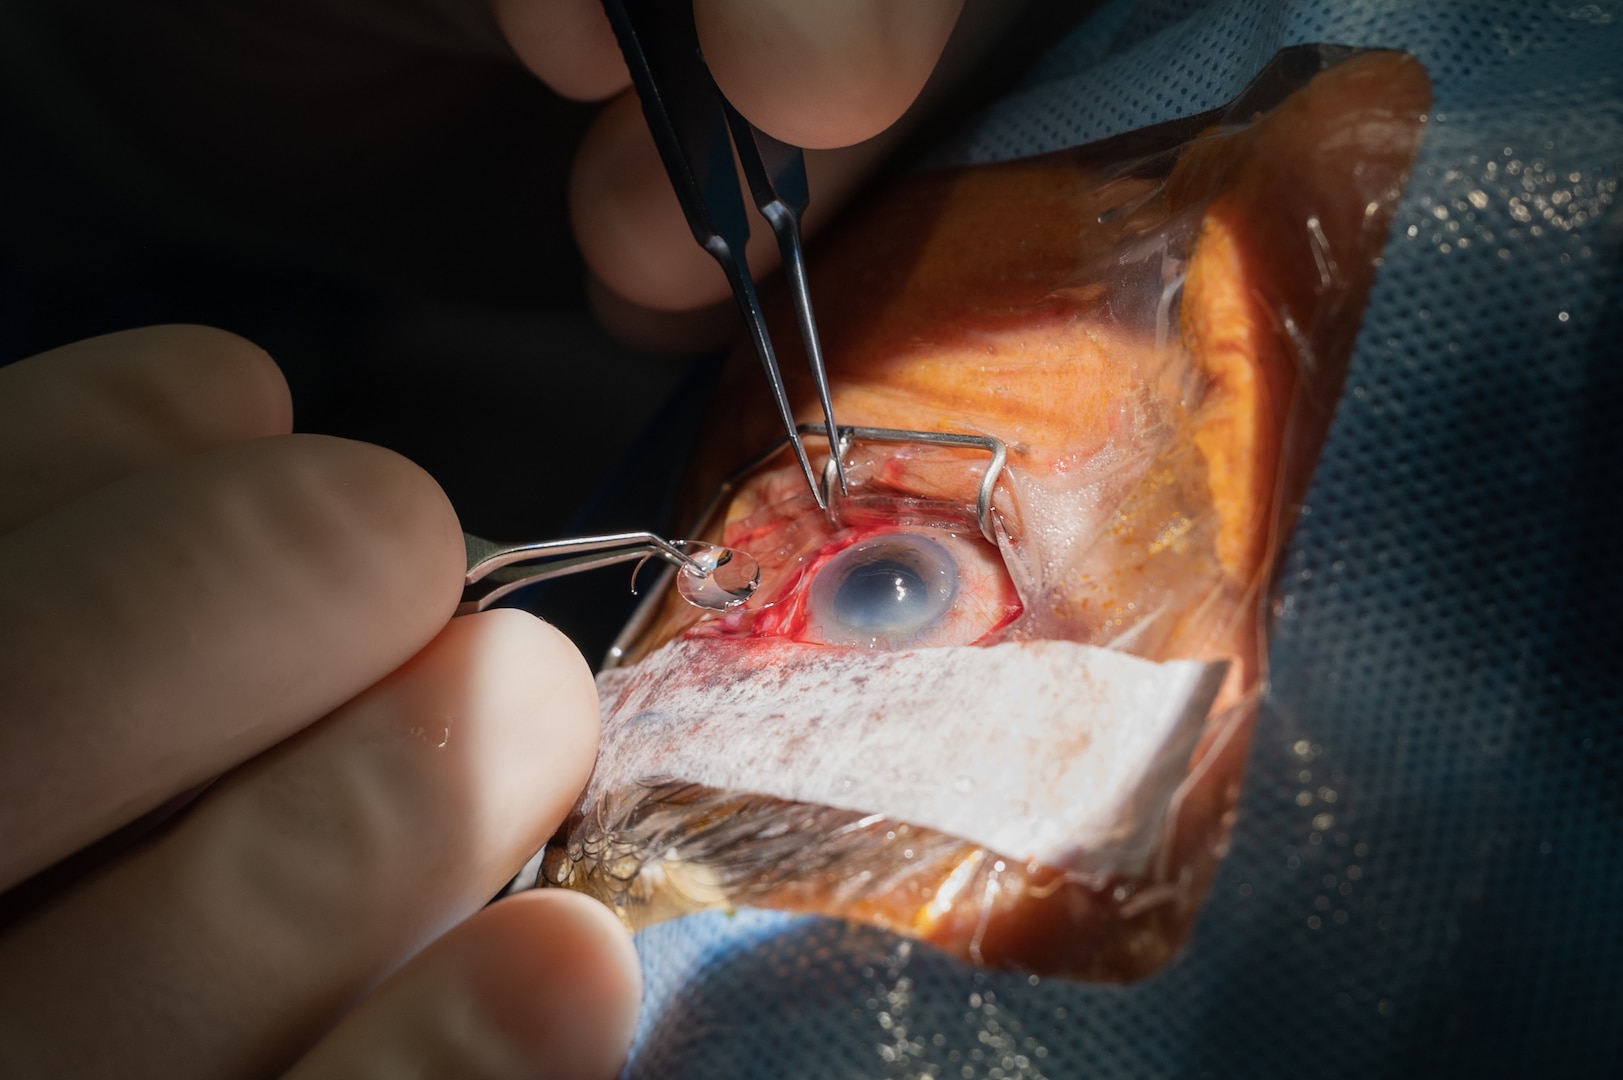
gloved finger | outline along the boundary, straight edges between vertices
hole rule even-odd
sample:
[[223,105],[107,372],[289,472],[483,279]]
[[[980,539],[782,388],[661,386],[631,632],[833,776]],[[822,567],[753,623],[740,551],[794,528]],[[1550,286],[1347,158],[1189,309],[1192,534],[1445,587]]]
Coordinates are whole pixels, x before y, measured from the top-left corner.
[[[608,103],[595,119],[577,154],[571,177],[570,193],[571,215],[577,241],[590,268],[609,289],[637,305],[660,311],[679,311],[702,307],[730,297],[730,290],[718,265],[693,239],[634,95],[628,93]],[[889,147],[883,137],[843,150],[807,152],[806,161],[812,199],[805,217],[805,230],[811,234],[840,207]],[[750,267],[757,277],[767,274],[778,261],[776,243],[765,223],[753,220],[747,252]]]
[[895,123],[919,94],[941,56],[964,2],[959,0],[693,0],[693,11],[704,55],[719,88],[752,123],[783,141],[809,148],[843,147],[871,138]]
[[459,595],[466,554],[454,513],[434,481],[408,461],[378,447],[317,436],[284,436],[218,449],[126,478],[0,537],[0,837],[0,887],[7,886],[297,731],[393,670],[428,642],[450,616]]
[[[795,145],[822,148],[846,146],[869,138],[893,124],[918,95],[940,57],[964,0],[728,0],[694,0],[694,15],[706,60],[721,91],[758,126]],[[566,97],[589,101],[606,98],[629,86],[629,75],[599,0],[491,0],[495,18],[513,50],[536,75]]]
[[623,928],[605,907],[579,894],[547,890],[521,894],[484,910],[427,949],[368,998],[288,1074],[288,1080],[380,1080],[401,1076],[463,1080],[558,1077],[562,1080],[610,1080],[618,1074],[635,1030],[641,979],[636,954]]
[[0,534],[127,475],[209,449],[291,430],[291,403],[281,372],[263,351],[238,336],[203,326],[159,326],[105,335],[70,344],[0,368]]
[[599,0],[491,0],[493,13],[510,46],[529,69],[561,95],[577,100],[592,101],[609,97],[630,85],[629,73]]
[[598,705],[587,665],[562,635],[521,612],[495,611],[454,620],[417,657],[316,726],[221,780],[167,833],[108,867],[0,938],[0,1075],[241,1076],[279,1071],[298,1058],[360,998],[416,951],[480,908],[555,829],[583,785],[595,755]]

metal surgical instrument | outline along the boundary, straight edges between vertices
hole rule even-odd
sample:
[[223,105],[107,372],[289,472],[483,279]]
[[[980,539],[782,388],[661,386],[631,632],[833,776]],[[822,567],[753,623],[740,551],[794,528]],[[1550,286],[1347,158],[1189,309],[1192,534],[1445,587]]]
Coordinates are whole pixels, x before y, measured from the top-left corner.
[[691,3],[684,0],[603,0],[657,147],[696,241],[720,263],[743,313],[794,452],[818,506],[827,510],[827,500],[800,437],[746,258],[749,227],[733,162],[732,146],[736,148],[756,206],[774,231],[796,308],[806,354],[822,408],[833,467],[842,493],[847,489],[827,379],[807,287],[799,221],[809,199],[803,152],[756,129],[720,94],[700,51]]
[[[921,447],[942,447],[984,451],[990,458],[977,483],[974,508],[975,521],[983,538],[994,547],[1001,547],[998,522],[992,503],[997,485],[1004,474],[1008,456],[1007,444],[992,436],[974,434],[849,426],[839,429],[839,449],[842,457],[855,441]],[[654,617],[664,593],[677,573],[675,567],[667,567],[614,641],[602,663],[602,671],[617,667]],[[697,517],[692,534],[705,535],[742,484],[779,454],[785,444],[780,441],[748,461],[726,477]],[[808,423],[797,426],[800,434],[823,435],[826,429],[821,425]],[[821,479],[826,493],[832,484],[831,469]]]
[[628,532],[533,543],[501,544],[464,533],[468,561],[462,598],[455,614],[462,615],[485,610],[510,592],[527,585],[596,568],[659,557],[696,584],[683,595],[694,605],[719,611],[746,601],[759,582],[759,567],[749,555],[727,548],[683,540],[669,541],[649,532]]

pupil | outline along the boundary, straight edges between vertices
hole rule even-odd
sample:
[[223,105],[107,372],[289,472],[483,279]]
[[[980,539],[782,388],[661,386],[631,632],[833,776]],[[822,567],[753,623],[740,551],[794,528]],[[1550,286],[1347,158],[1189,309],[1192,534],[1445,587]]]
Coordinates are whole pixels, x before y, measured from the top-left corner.
[[899,560],[883,558],[852,569],[838,588],[834,599],[835,617],[850,628],[861,630],[884,629],[911,622],[926,616],[932,606],[930,592],[917,570]]

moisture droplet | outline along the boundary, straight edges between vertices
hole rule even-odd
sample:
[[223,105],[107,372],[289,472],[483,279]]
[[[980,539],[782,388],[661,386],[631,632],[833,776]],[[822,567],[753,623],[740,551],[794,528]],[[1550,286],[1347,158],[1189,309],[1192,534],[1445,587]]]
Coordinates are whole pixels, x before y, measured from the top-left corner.
[[691,558],[695,565],[680,567],[676,579],[678,592],[689,604],[706,610],[723,611],[741,605],[752,596],[759,584],[760,566],[751,555],[739,550],[695,541],[675,541],[674,545]]

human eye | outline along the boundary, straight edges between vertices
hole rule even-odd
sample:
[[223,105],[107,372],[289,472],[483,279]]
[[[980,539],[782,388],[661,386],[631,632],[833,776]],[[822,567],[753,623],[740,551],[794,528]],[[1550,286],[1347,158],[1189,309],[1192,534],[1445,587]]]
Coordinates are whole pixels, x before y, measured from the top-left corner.
[[1004,555],[1020,546],[1019,531],[991,510],[993,483],[1001,473],[1005,449],[997,440],[976,435],[859,428],[845,470],[850,487],[822,506],[805,490],[799,469],[784,467],[756,472],[736,491],[730,516],[718,534],[724,546],[746,552],[759,569],[758,588],[748,602],[730,610],[707,613],[677,610],[650,638],[657,645],[677,637],[766,639],[871,651],[992,644],[1022,613],[1023,605]]
[[889,648],[906,645],[935,628],[951,612],[959,591],[959,575],[955,561],[944,545],[926,535],[895,533],[861,541],[838,553],[824,565],[811,584],[807,601],[809,627],[824,643]]
[[1022,607],[999,552],[979,536],[941,526],[868,526],[840,529],[799,562],[799,570],[769,599],[755,621],[755,635],[783,637],[806,643],[879,650],[976,644],[1011,623]]

